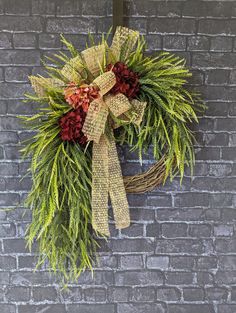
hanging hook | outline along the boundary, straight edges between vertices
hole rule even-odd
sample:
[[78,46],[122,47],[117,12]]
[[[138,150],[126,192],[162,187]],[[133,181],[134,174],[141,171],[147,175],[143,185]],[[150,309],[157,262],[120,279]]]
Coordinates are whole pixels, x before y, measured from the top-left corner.
[[113,35],[117,26],[123,26],[124,21],[123,20],[123,0],[113,0]]

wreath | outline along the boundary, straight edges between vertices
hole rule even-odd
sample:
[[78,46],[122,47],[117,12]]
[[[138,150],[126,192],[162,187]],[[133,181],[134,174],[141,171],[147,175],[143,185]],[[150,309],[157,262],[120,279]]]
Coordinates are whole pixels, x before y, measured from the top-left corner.
[[[64,280],[76,280],[84,269],[88,268],[92,270],[99,237],[109,237],[108,216],[108,201],[110,197],[116,228],[121,229],[130,226],[130,218],[126,192],[138,193],[147,191],[166,181],[167,177],[173,178],[178,173],[182,179],[186,165],[192,168],[194,163],[193,134],[187,124],[198,121],[196,113],[203,106],[196,95],[187,91],[184,86],[187,78],[191,76],[184,60],[167,52],[161,53],[154,57],[144,56],[145,42],[138,32],[124,27],[117,27],[111,46],[107,44],[108,37],[103,36],[100,43],[96,46],[91,35],[90,44],[86,50],[79,52],[62,35],[62,41],[70,51],[71,57],[62,52],[49,59],[53,65],[44,65],[50,77],[29,76],[35,94],[27,94],[27,101],[39,103],[37,115],[22,117],[27,126],[35,132],[22,149],[24,157],[31,157],[32,188],[26,200],[26,205],[32,209],[32,222],[27,229],[27,241],[30,248],[36,239],[39,249],[39,265],[48,259],[51,270],[61,273]],[[152,148],[156,162],[147,172],[123,178],[115,144],[125,144],[130,146],[133,151],[137,150],[141,159],[143,154]]]

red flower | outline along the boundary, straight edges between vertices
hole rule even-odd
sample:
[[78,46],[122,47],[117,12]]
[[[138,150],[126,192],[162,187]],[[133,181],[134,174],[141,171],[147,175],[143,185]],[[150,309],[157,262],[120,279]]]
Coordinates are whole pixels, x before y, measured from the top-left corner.
[[137,95],[139,91],[140,87],[139,81],[139,77],[137,73],[129,69],[125,64],[121,62],[118,62],[114,64],[115,65],[110,64],[107,66],[107,70],[112,70],[114,73],[116,77],[116,83],[114,87],[112,88],[110,92],[114,94],[121,93],[125,95],[130,99],[135,98]]
[[82,145],[83,145],[87,142],[87,137],[83,134],[82,129],[86,115],[86,114],[83,110],[82,106],[81,106],[76,109],[69,112],[62,117],[60,118],[59,122],[60,128],[61,126],[60,136],[63,141],[70,141],[77,142]]
[[75,109],[82,105],[83,111],[87,112],[90,102],[98,97],[99,93],[98,92],[98,88],[94,87],[96,86],[83,85],[79,87],[74,83],[73,82],[69,84],[69,85],[64,91],[65,98],[68,103]]

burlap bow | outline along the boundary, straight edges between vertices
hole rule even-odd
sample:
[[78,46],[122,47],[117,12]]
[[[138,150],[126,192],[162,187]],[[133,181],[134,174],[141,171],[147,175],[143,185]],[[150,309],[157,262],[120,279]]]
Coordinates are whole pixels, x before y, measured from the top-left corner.
[[[135,100],[130,102],[127,97],[120,93],[116,95],[109,95],[109,92],[116,83],[116,78],[113,72],[106,72],[98,77],[92,82],[100,89],[100,97],[91,103],[84,123],[83,130],[89,140],[93,141],[92,177],[92,222],[94,229],[104,234],[109,235],[108,220],[108,194],[110,197],[114,215],[115,224],[118,229],[130,226],[130,220],[128,204],[125,190],[119,161],[114,138],[111,121],[113,116],[117,118],[122,116],[128,112],[133,122],[137,124],[141,121],[143,113],[146,104]],[[109,137],[105,133],[106,126],[110,132]]]
[[[95,100],[90,104],[83,128],[83,132],[87,137],[89,141],[93,141],[92,174],[92,224],[94,229],[100,233],[109,236],[108,217],[108,197],[110,196],[116,228],[120,229],[128,227],[130,223],[129,209],[115,142],[113,131],[115,124],[115,120],[120,119],[139,125],[142,119],[146,103],[135,100],[130,101],[126,96],[121,93],[114,95],[108,93],[116,83],[116,77],[112,71],[106,72],[100,75],[101,69],[104,65],[104,57],[114,62],[119,61],[122,55],[122,60],[126,59],[132,50],[138,38],[138,32],[122,27],[118,27],[114,36],[111,46],[107,54],[105,44],[92,47],[83,51],[80,56],[74,58],[63,67],[62,71],[62,75],[70,81],[74,81],[78,84],[83,83],[82,76],[82,71],[86,68],[89,72],[90,78],[92,85],[96,85],[99,90],[99,98]],[[61,87],[64,83],[60,80],[55,80],[31,76],[30,78],[32,85],[37,93],[41,96],[45,95],[45,91],[49,85],[55,87]]]

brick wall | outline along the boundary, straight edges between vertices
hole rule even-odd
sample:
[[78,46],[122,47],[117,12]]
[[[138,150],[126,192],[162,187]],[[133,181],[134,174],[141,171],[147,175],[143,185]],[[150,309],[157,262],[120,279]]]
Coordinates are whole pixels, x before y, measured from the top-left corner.
[[[19,206],[30,187],[30,179],[23,178],[28,164],[19,160],[19,142],[27,136],[27,131],[22,129],[15,115],[30,114],[35,110],[32,105],[22,104],[23,93],[29,89],[27,75],[41,73],[40,58],[62,48],[59,38],[61,31],[79,48],[83,50],[88,29],[98,35],[111,25],[112,0],[20,0],[0,0],[0,207],[19,207],[12,211],[0,211],[0,313],[78,313],[236,313],[236,237],[235,233],[236,205],[236,105],[235,101],[236,93],[236,1],[203,1],[197,0],[155,1],[141,0],[125,1],[125,24],[139,30],[146,36],[149,46],[149,51],[164,50],[175,52],[185,57],[194,74],[190,84],[202,93],[208,104],[208,110],[196,128],[197,134],[196,156],[197,160],[193,179],[187,174],[181,187],[177,180],[147,194],[129,196],[133,226],[121,232],[112,231],[112,239],[102,245],[100,263],[93,280],[89,273],[83,273],[78,283],[70,286],[70,293],[60,292],[56,278],[49,275],[46,267],[33,273],[35,258],[25,249],[24,234],[31,214]],[[136,156],[123,149],[123,169],[126,174],[131,174],[140,170]],[[150,155],[142,166],[147,166],[150,161]]]

